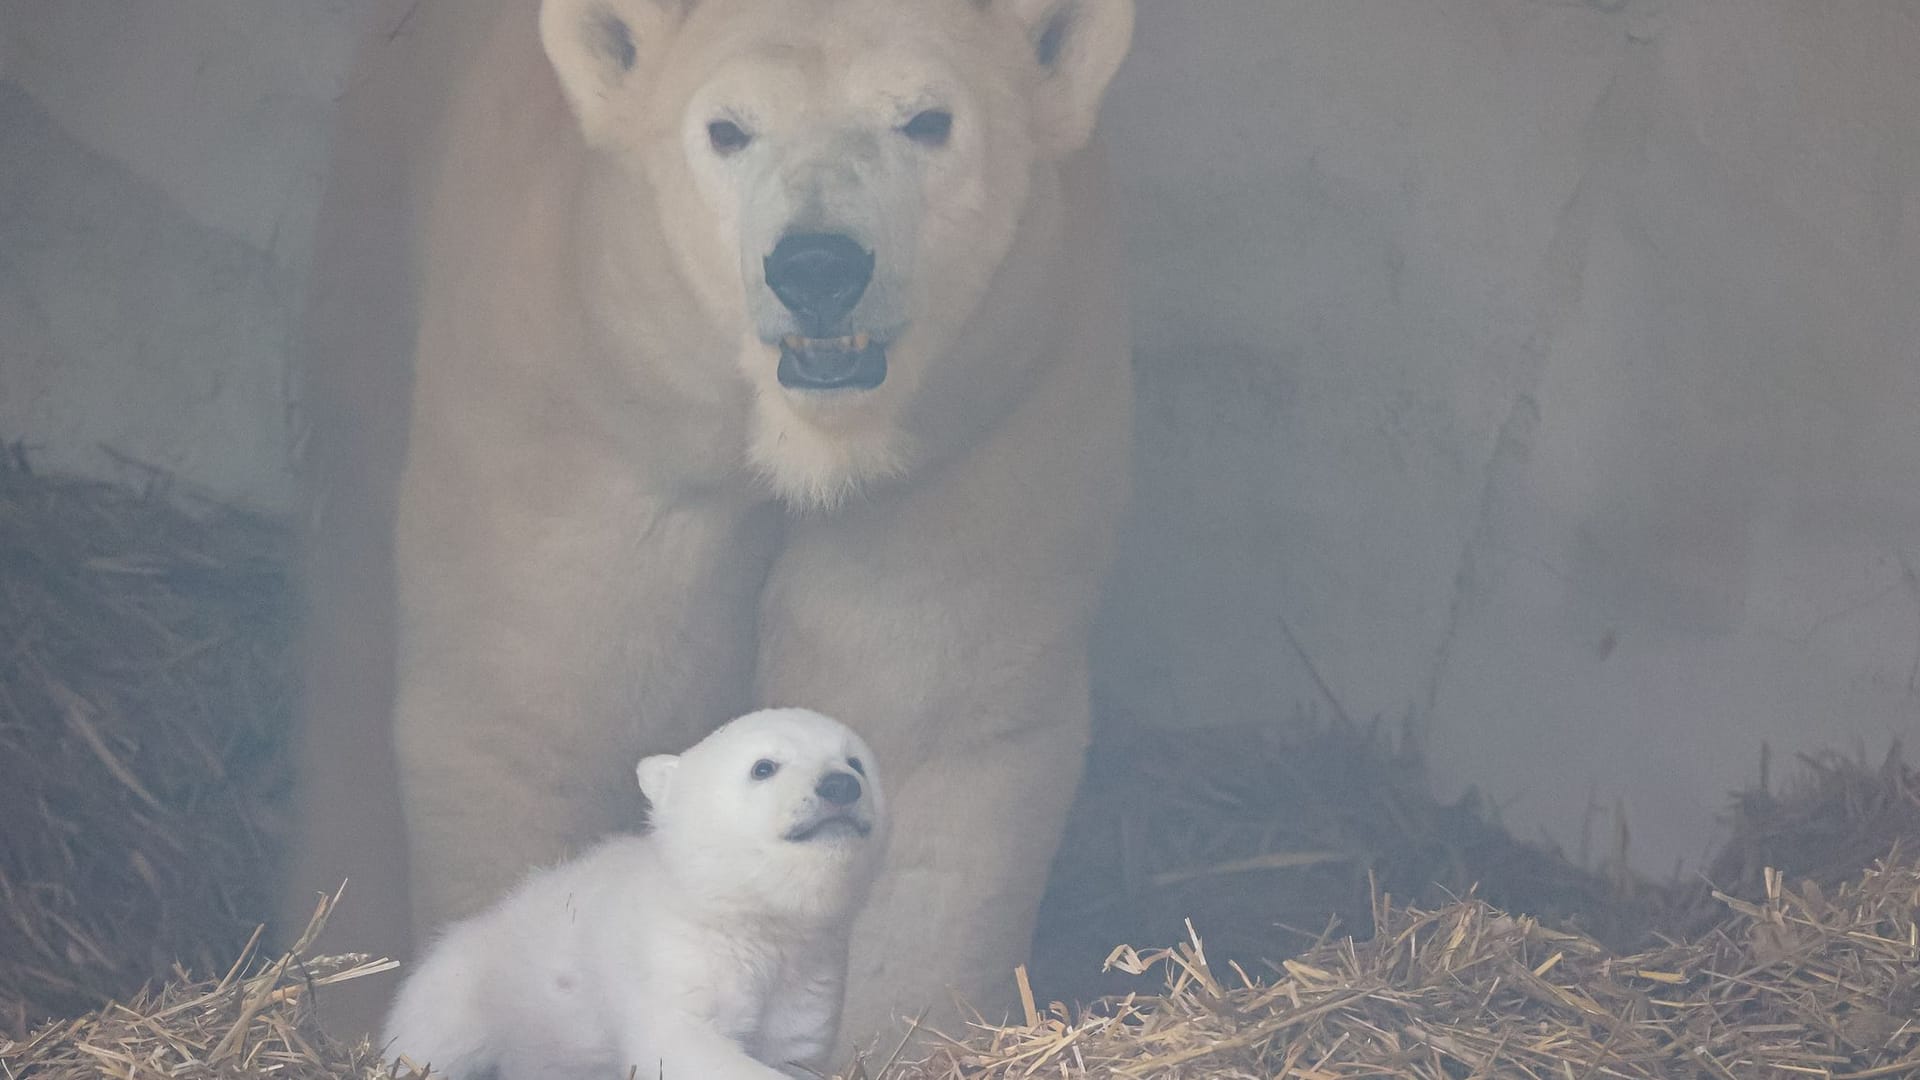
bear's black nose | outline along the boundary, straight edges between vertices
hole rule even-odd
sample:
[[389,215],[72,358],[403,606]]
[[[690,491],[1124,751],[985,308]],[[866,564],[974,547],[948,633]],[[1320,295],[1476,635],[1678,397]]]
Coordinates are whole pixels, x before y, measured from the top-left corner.
[[765,282],[783,305],[799,319],[801,332],[806,337],[826,337],[843,335],[842,323],[857,304],[871,281],[876,257],[850,237],[839,233],[790,234],[781,240],[763,262]]
[[837,771],[828,774],[821,779],[816,788],[816,794],[825,801],[836,806],[848,806],[859,800],[861,793],[861,785],[858,779],[852,772]]

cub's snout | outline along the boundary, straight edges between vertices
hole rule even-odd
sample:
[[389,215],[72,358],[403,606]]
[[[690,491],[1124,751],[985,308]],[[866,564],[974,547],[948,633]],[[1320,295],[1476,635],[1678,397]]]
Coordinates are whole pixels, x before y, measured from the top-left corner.
[[787,832],[786,840],[800,842],[823,838],[867,838],[871,833],[877,808],[862,805],[866,790],[856,772],[835,768],[822,775],[814,786],[813,793],[817,801],[804,818]]
[[861,784],[856,776],[851,772],[837,771],[828,774],[821,779],[815,789],[816,795],[832,805],[843,807],[852,805],[858,801],[862,792]]

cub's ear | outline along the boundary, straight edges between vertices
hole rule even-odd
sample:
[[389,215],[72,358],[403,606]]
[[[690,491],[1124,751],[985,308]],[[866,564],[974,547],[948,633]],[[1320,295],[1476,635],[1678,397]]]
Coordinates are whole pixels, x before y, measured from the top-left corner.
[[1134,0],[1000,0],[1008,5],[1024,30],[1042,74],[1035,103],[1036,134],[1044,150],[1063,156],[1083,147],[1091,137],[1103,95],[1130,48],[1134,22]]
[[645,85],[644,76],[661,57],[691,0],[542,0],[538,24],[544,50],[589,142],[599,146],[635,116],[639,88]]
[[663,807],[669,795],[674,774],[680,763],[678,755],[654,755],[641,759],[636,769],[639,786],[655,811]]

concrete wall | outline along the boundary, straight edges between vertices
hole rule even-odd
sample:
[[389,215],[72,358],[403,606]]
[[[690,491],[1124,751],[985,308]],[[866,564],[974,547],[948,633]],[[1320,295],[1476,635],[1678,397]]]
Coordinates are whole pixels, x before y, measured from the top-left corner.
[[[1139,38],[1109,111],[1128,209],[1141,380],[1140,503],[1100,645],[1100,695],[1108,712],[1176,723],[1286,714],[1298,703],[1364,720],[1416,715],[1445,788],[1482,784],[1518,829],[1575,840],[1588,801],[1625,803],[1643,868],[1699,855],[1724,789],[1751,778],[1762,739],[1783,752],[1920,734],[1920,63],[1919,0],[1145,0]],[[102,439],[213,487],[276,506],[285,500],[285,361],[332,97],[343,77],[358,0],[0,0],[0,435],[40,442],[46,460],[98,470]]]
[[1547,4],[1541,0],[1211,0],[1201,5],[1150,4],[1112,115],[1134,217],[1143,500],[1122,592],[1108,621],[1104,694],[1113,705],[1195,720],[1268,712],[1300,699],[1365,720],[1418,712],[1443,785],[1483,784],[1519,829],[1575,838],[1588,799],[1625,802],[1642,866],[1699,854],[1725,789],[1754,777],[1761,740],[1784,752],[1920,733],[1920,3],[1780,0]]
[[271,508],[288,499],[288,356],[326,154],[333,99],[345,82],[361,0],[0,0],[0,438],[26,442],[44,467],[112,474],[118,469],[107,449],[176,472],[184,481]]

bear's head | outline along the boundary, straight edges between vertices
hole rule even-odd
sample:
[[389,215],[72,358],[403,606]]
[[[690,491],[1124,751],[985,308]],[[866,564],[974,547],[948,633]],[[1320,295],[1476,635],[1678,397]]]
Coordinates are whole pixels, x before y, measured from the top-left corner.
[[1105,89],[1130,46],[1134,0],[543,0],[540,30],[545,49],[590,147],[654,204],[667,251],[629,252],[625,257],[673,260],[714,325],[739,343],[739,362],[756,398],[751,460],[791,504],[827,506],[864,484],[901,475],[925,455],[929,412],[974,425],[965,397],[1004,398],[1014,377],[990,368],[1021,345],[997,308],[981,314],[985,301],[1045,306],[1046,270],[1030,268],[1031,281],[995,283],[1011,253],[1048,246],[1058,218],[1031,214],[1036,191],[1057,189],[1059,163],[1088,142]]
[[805,709],[767,709],[732,720],[682,754],[649,756],[638,763],[637,776],[651,807],[652,834],[676,875],[703,897],[806,923],[850,918],[876,873],[887,839],[885,803],[872,751],[856,733],[826,716]]

